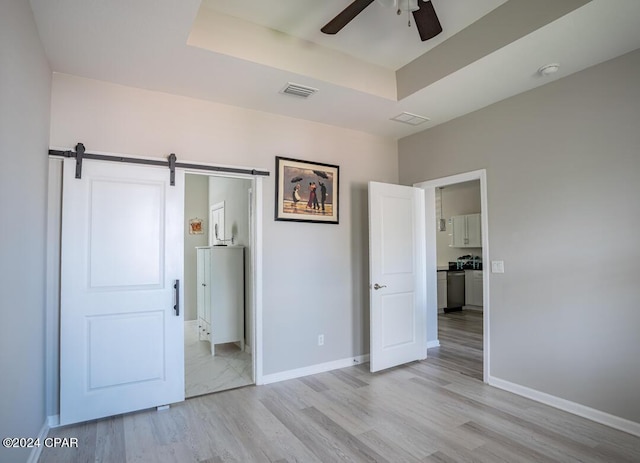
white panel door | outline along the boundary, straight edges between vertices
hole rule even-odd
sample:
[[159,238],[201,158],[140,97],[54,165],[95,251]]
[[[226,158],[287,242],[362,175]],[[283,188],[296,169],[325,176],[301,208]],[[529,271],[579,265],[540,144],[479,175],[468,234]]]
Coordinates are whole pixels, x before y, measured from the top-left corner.
[[374,372],[412,361],[426,358],[426,332],[425,225],[424,190],[412,187],[370,182],[369,187],[370,279],[370,370]]
[[62,425],[178,402],[184,400],[183,295],[179,295],[177,315],[175,280],[183,281],[183,240],[184,172],[176,171],[176,186],[170,186],[168,168],[84,160],[81,179],[75,179],[75,159],[64,159],[61,270],[61,310],[60,421]]

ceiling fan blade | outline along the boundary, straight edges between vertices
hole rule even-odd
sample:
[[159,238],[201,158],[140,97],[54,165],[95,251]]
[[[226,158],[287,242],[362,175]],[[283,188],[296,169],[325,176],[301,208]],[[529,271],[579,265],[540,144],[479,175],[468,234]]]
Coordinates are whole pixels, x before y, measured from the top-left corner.
[[431,1],[426,1],[418,0],[419,10],[413,11],[413,17],[422,42],[430,39],[442,32],[442,28]]
[[368,6],[375,0],[355,0],[321,29],[322,32],[326,34],[336,34]]

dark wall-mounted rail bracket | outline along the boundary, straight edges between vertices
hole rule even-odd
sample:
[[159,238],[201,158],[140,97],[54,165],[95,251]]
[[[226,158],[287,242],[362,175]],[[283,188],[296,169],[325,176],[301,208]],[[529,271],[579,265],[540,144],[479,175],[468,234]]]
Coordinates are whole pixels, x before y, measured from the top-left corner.
[[82,163],[85,151],[85,147],[82,143],[78,143],[76,146],[76,151],[75,155],[76,161],[76,165],[75,178],[77,179],[81,179],[82,169]]
[[170,173],[170,184],[171,186],[175,186],[175,173],[176,159],[176,155],[173,153],[171,153],[168,158]]
[[86,153],[85,147],[82,143],[78,143],[75,147],[76,151],[48,150],[49,156],[58,156],[76,159],[76,165],[75,178],[80,179],[82,174],[82,164],[84,159],[88,159],[129,163],[146,165],[163,166],[168,167],[170,172],[170,185],[175,186],[175,169],[178,168],[226,173],[245,174],[255,176],[270,176],[269,172],[252,169],[233,168],[218,166],[210,166],[186,163],[179,163],[175,154],[171,152],[166,161],[134,158],[106,155]]

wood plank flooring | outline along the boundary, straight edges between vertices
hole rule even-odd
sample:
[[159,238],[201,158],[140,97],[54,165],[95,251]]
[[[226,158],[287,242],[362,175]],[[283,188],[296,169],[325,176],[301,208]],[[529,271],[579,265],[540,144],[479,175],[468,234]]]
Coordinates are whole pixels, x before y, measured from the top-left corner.
[[441,347],[429,349],[428,354],[432,363],[482,381],[483,377],[483,311],[463,310],[438,315],[438,335]]
[[[369,462],[446,463],[585,462],[628,463],[640,461],[640,438],[607,427],[486,385],[474,377],[481,372],[482,344],[460,349],[464,355],[457,360],[447,349],[456,349],[455,342],[448,346],[447,337],[459,335],[477,337],[477,331],[461,329],[478,325],[477,313],[448,313],[442,326],[441,348],[426,360],[371,374],[366,364],[264,386],[251,386],[190,399],[165,411],[145,411],[52,430],[49,437],[78,437],[79,449],[44,449],[40,463],[61,462],[177,462],[181,463],[260,462]],[[479,346],[480,367],[471,365],[471,359],[478,357]]]

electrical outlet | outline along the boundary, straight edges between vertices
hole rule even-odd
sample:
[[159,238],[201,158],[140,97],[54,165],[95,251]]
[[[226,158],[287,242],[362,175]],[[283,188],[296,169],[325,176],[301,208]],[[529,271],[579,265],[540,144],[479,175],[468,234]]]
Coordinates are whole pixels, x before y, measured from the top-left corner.
[[318,336],[318,346],[323,346],[324,344],[324,336],[325,335],[321,334],[319,335]]

